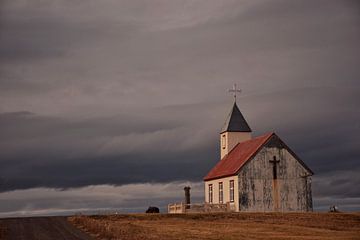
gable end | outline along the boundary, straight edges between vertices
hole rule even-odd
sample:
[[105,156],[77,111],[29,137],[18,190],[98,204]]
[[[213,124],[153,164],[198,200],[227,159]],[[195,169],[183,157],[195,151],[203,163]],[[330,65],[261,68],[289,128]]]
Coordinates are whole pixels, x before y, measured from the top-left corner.
[[[312,176],[314,173],[298,156],[295,152],[291,150],[289,146],[283,141],[274,133],[268,141],[260,148],[257,150],[260,151],[263,147],[267,147],[270,148],[275,147],[281,149],[285,149],[302,165]],[[254,157],[253,155],[252,159]]]
[[265,147],[272,148],[270,147],[275,147],[280,149],[284,149],[285,148],[301,165],[311,174],[309,175],[314,175],[314,172],[297,156],[294,151],[292,151],[288,145],[287,145],[274,133],[272,133],[271,137],[261,146],[255,151],[252,155],[238,170],[235,175],[239,174],[239,173],[244,166],[248,163],[253,160],[256,155]]

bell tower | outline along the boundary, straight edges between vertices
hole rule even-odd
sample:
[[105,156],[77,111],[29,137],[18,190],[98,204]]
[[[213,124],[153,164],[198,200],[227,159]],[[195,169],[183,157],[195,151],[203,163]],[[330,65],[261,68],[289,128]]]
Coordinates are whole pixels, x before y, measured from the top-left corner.
[[240,142],[246,141],[251,139],[251,133],[252,131],[249,126],[239,109],[236,103],[236,93],[241,91],[238,89],[236,89],[236,84],[234,84],[234,88],[228,91],[234,93],[234,103],[231,111],[227,118],[225,123],[221,131],[220,136],[220,146],[221,160],[226,155]]

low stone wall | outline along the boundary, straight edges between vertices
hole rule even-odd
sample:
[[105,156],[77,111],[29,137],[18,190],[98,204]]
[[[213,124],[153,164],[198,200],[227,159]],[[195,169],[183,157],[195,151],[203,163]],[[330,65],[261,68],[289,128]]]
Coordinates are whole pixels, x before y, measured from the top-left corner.
[[168,207],[168,213],[196,213],[217,212],[229,212],[233,211],[234,208],[229,204],[231,203],[221,204],[211,204],[207,203],[191,204],[177,203],[173,203],[175,204],[169,204]]

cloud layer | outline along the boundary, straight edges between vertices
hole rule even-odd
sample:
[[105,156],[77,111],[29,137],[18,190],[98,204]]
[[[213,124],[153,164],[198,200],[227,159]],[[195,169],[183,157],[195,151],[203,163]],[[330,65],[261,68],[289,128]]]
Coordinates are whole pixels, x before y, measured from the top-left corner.
[[18,0],[1,2],[0,10],[0,192],[23,189],[54,188],[63,189],[93,185],[124,185],[186,181],[198,182],[219,159],[218,132],[231,106],[231,97],[225,92],[236,82],[243,90],[238,102],[255,135],[271,131],[277,132],[315,172],[314,195],[319,199],[359,199],[358,185],[360,132],[360,70],[358,66],[360,59],[360,24],[359,4],[355,1],[224,1],[112,1],[36,1]]
[[184,200],[182,187],[187,185],[191,185],[191,196],[193,201],[198,202],[202,200],[203,196],[203,184],[200,182],[172,182],[165,184],[132,184],[120,186],[101,185],[91,186],[80,188],[63,190],[44,188],[37,188],[26,190],[18,190],[4,193],[0,195],[0,217],[39,215],[66,215],[78,213],[98,213],[102,214],[107,213],[145,212],[148,206],[157,206],[161,208],[161,212],[166,212],[168,203],[180,202]]

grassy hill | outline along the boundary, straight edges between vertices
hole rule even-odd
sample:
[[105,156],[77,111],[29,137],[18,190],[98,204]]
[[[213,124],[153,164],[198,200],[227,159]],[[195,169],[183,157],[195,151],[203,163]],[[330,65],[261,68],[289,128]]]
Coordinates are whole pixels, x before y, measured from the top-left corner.
[[68,218],[68,221],[89,234],[96,239],[174,239],[182,240],[195,239],[303,239],[360,239],[360,213],[229,213],[225,214],[179,214],[175,215],[163,214],[151,214],[147,215],[143,214],[96,216],[75,216]]

